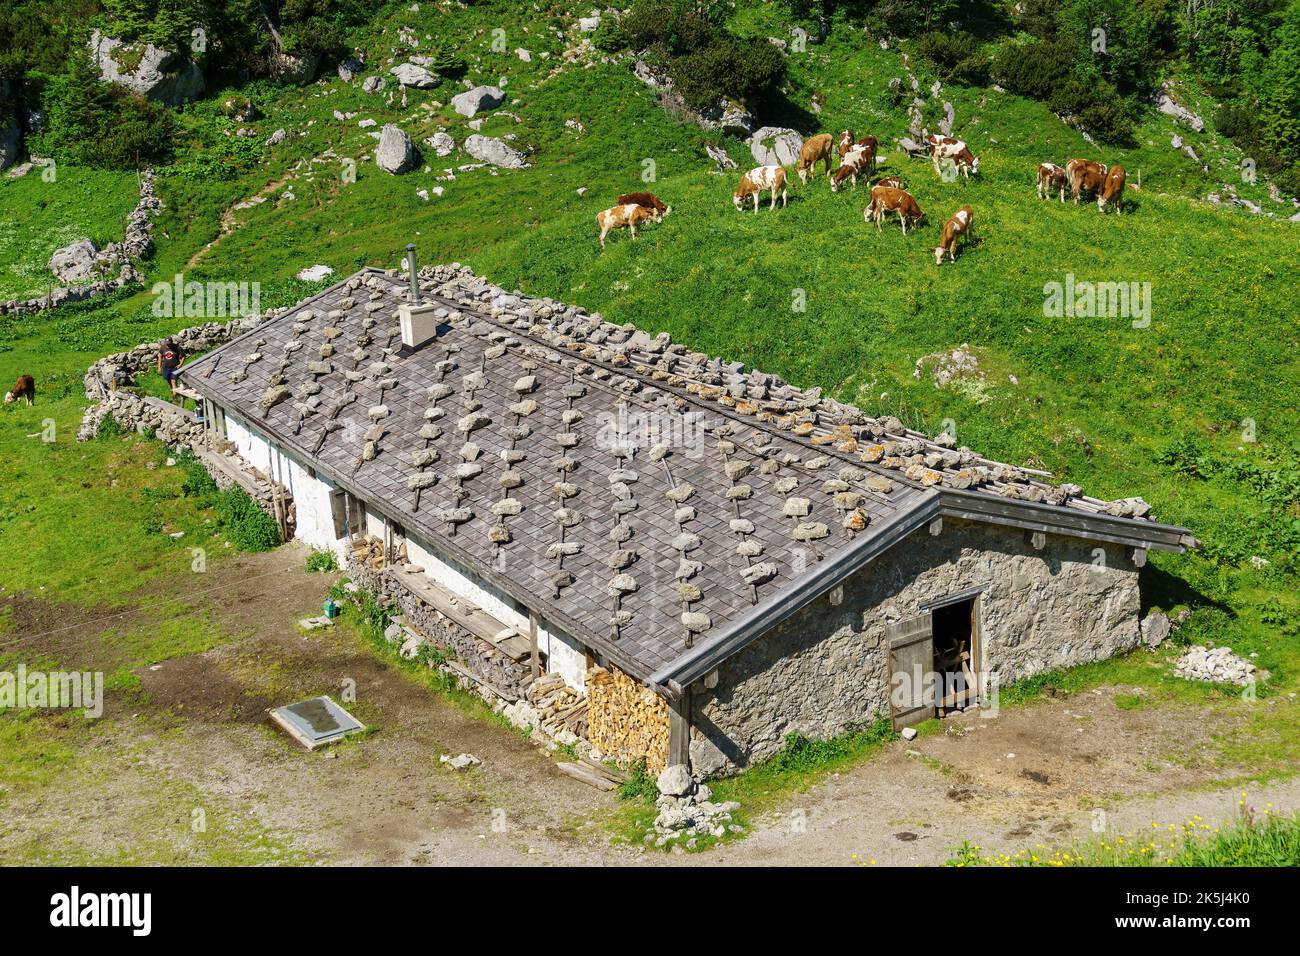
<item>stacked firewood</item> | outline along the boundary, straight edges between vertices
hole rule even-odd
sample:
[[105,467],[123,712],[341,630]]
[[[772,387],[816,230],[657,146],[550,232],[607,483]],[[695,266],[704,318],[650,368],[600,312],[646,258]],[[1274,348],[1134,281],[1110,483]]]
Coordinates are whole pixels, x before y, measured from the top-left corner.
[[658,774],[667,766],[670,729],[669,709],[663,698],[615,668],[593,667],[586,673],[589,704],[589,722],[587,738],[602,754],[623,766],[629,766],[644,757],[649,773]]
[[585,738],[587,727],[587,703],[586,698],[568,686],[560,675],[551,673],[542,675],[528,684],[525,690],[525,699],[539,714],[541,727],[553,735],[563,728]]
[[386,565],[383,543],[375,537],[366,537],[354,542],[353,547],[354,560],[359,567],[363,567],[375,572],[381,572]]

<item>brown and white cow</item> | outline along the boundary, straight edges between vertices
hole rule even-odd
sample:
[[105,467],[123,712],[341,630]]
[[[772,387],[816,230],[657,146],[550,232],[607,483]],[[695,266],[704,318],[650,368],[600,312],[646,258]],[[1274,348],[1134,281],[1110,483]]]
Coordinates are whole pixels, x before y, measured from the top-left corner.
[[761,193],[769,189],[771,194],[770,210],[774,209],[779,194],[783,208],[787,205],[787,177],[785,169],[778,165],[755,167],[743,176],[738,187],[733,195],[733,204],[736,209],[743,211],[746,202],[752,198],[754,213],[758,211]]
[[604,249],[606,237],[611,230],[623,227],[628,227],[634,240],[636,236],[636,227],[648,221],[658,221],[660,216],[651,208],[633,203],[615,205],[597,214],[596,220],[600,228],[600,244]]
[[912,196],[904,190],[877,185],[872,188],[870,202],[864,211],[864,220],[869,222],[875,220],[879,232],[884,217],[887,212],[895,212],[899,215],[904,236],[909,218],[915,224],[924,219],[924,214]]
[[972,173],[979,174],[979,160],[970,150],[965,142],[951,137],[931,134],[925,138],[930,148],[932,163],[936,174],[941,174],[941,164],[943,160],[951,160],[957,171],[969,178]]
[[671,206],[666,205],[656,196],[652,193],[646,192],[636,192],[617,196],[617,205],[635,204],[655,210],[660,220],[671,211]]
[[1107,165],[1096,161],[1076,158],[1068,160],[1065,168],[1073,202],[1078,204],[1081,193],[1085,192],[1099,194],[1104,183],[1107,172]]
[[855,143],[853,130],[845,129],[839,135],[837,146],[838,155],[842,158]]
[[883,186],[902,190],[906,188],[903,178],[899,175],[890,175],[892,176],[882,177],[875,185]]
[[833,139],[830,134],[824,133],[809,138],[802,146],[797,165],[797,172],[801,181],[806,184],[810,176],[814,174],[816,163],[824,162],[827,175],[831,175],[831,159],[833,148]]
[[858,175],[867,175],[874,166],[875,152],[873,147],[855,145],[842,156],[840,165],[832,175],[831,190],[836,193],[845,180],[850,180],[855,189]]
[[1117,213],[1122,213],[1123,194],[1126,182],[1126,171],[1122,165],[1114,165],[1109,168],[1097,200],[1099,210],[1104,213],[1108,205],[1113,203]]
[[1053,163],[1039,163],[1036,180],[1037,194],[1040,199],[1049,198],[1054,193],[1059,193],[1060,202],[1065,202],[1065,194],[1068,187],[1068,180],[1065,169]]
[[967,204],[961,208],[948,219],[943,228],[939,244],[935,249],[936,265],[940,265],[946,251],[951,262],[955,260],[955,251],[958,239],[965,236],[968,243],[973,234],[973,209]]
[[873,150],[878,150],[878,141],[877,137],[870,135],[855,140],[853,130],[846,129],[840,133],[838,141],[838,154],[841,158],[854,146],[870,146]]
[[34,379],[31,375],[23,374],[18,377],[13,387],[6,393],[4,401],[8,405],[22,398],[26,403],[29,407],[34,404],[35,384]]

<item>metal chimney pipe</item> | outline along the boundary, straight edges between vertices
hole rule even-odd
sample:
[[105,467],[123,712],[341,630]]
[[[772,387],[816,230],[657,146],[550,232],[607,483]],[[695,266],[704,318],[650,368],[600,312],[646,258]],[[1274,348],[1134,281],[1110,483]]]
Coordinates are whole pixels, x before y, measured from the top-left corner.
[[421,304],[421,298],[418,279],[418,268],[416,254],[416,247],[414,243],[406,244],[406,259],[409,275],[410,286],[411,304],[417,306]]

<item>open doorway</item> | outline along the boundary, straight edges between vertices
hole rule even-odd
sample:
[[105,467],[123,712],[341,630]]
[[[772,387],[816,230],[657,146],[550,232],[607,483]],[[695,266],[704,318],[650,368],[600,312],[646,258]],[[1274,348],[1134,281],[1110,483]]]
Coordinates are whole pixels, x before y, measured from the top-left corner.
[[979,685],[976,673],[979,660],[977,642],[978,635],[976,597],[932,607],[934,669],[939,683],[936,695],[937,710],[941,716],[953,710],[960,710],[978,702]]

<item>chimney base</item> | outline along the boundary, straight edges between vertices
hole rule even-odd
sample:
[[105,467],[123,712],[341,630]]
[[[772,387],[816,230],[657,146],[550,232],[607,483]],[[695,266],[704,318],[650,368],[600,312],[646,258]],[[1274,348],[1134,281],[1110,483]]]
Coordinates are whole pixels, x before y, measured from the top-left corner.
[[399,322],[402,342],[407,348],[416,349],[436,337],[439,320],[435,313],[441,309],[435,304],[414,305],[402,303],[399,307]]

